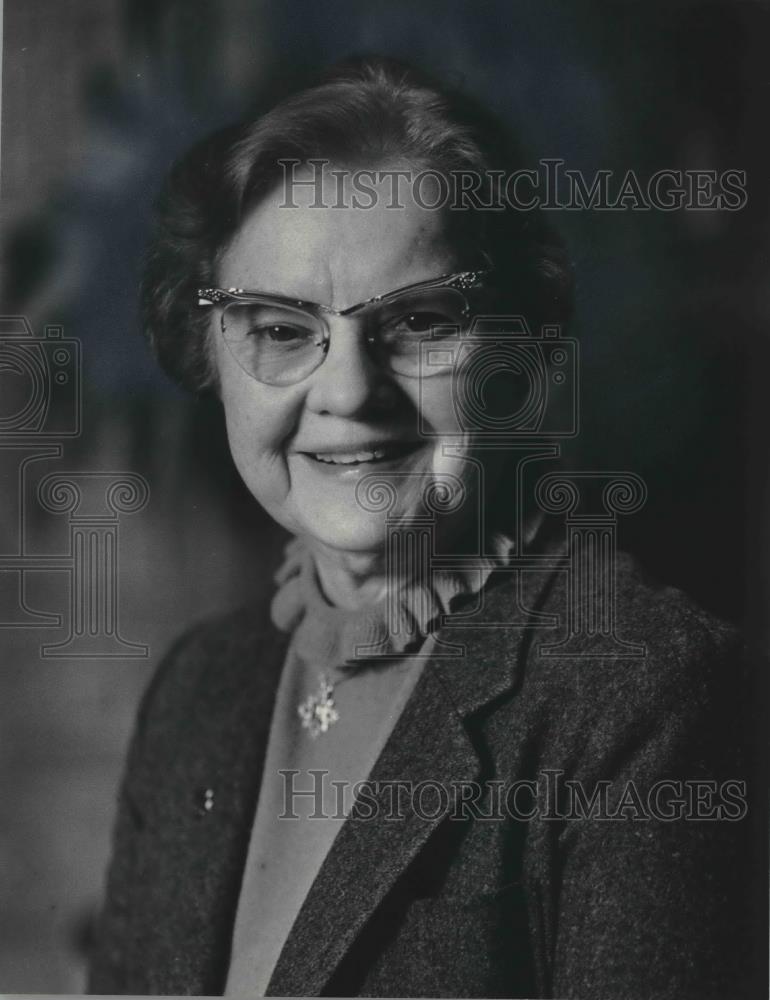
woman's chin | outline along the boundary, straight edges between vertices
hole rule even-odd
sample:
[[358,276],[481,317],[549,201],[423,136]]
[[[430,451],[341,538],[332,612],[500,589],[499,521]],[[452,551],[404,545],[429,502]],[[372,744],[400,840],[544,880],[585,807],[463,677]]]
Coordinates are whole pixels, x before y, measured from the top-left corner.
[[387,543],[387,528],[385,514],[354,517],[347,514],[329,510],[328,512],[318,511],[312,520],[303,518],[298,533],[313,546],[343,552],[363,554],[367,553],[378,554],[383,552]]

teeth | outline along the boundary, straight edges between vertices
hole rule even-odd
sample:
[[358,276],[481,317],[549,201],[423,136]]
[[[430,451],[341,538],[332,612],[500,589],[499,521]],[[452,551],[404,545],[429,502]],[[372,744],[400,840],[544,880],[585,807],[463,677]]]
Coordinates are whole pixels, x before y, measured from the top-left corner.
[[384,448],[371,451],[364,451],[352,453],[327,453],[313,455],[317,460],[329,464],[355,464],[368,461],[379,460],[385,457],[386,450]]

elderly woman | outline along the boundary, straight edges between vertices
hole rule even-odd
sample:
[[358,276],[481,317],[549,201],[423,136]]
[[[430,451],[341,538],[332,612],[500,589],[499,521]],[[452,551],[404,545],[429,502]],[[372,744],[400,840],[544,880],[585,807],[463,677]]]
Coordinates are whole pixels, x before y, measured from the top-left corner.
[[[632,658],[607,650],[601,628],[573,636],[566,655],[547,656],[569,630],[569,553],[561,536],[522,499],[522,454],[495,430],[526,408],[527,366],[505,365],[494,351],[522,332],[565,322],[571,277],[563,253],[537,213],[483,210],[496,178],[520,165],[498,129],[466,101],[389,62],[370,60],[349,65],[252,122],[213,136],[178,163],[164,192],[145,282],[146,329],[163,367],[188,388],[215,392],[222,402],[233,460],[254,498],[293,536],[270,606],[250,606],[184,634],[163,661],[141,705],[121,794],[106,902],[97,933],[90,988],[101,993],[290,995],[708,997],[746,995],[751,983],[741,872],[746,805],[738,736],[741,683],[735,636],[674,591],[653,586],[625,556],[612,566],[618,626]],[[476,203],[447,204],[444,182],[461,175],[479,177]],[[459,359],[486,350],[477,317],[496,317],[487,367],[457,371]],[[464,391],[484,417],[469,425],[457,403]],[[541,472],[557,451],[532,445]]]

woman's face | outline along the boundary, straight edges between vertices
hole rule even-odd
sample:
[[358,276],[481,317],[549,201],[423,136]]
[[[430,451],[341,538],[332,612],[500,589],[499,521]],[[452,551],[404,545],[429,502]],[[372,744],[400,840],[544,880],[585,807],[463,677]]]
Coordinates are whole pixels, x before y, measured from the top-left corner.
[[[386,536],[385,512],[365,511],[356,499],[356,484],[372,472],[399,484],[399,507],[389,514],[409,515],[419,510],[419,492],[392,473],[419,473],[408,482],[423,484],[443,471],[464,477],[466,463],[442,453],[444,443],[458,444],[458,428],[452,403],[450,377],[440,374],[423,379],[398,375],[379,366],[369,355],[361,323],[356,317],[328,316],[330,338],[326,358],[316,370],[294,385],[266,385],[254,379],[238,364],[221,335],[217,318],[211,325],[231,452],[238,470],[253,495],[280,525],[322,547],[358,553],[382,551]],[[384,190],[373,208],[345,207],[310,208],[315,192],[300,188],[293,195],[296,207],[282,207],[283,193],[278,188],[248,215],[223,257],[217,277],[219,286],[275,293],[343,309],[388,291],[466,267],[447,240],[440,212],[425,210],[404,198],[405,208],[388,208]],[[335,204],[333,191],[323,202]]]

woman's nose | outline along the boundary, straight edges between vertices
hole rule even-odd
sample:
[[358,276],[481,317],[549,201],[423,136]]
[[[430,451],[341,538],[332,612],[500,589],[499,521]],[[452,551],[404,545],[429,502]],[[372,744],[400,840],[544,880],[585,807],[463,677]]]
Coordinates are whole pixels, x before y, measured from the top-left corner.
[[345,417],[363,417],[371,411],[381,411],[391,409],[397,401],[398,391],[388,373],[380,367],[370,355],[364,332],[358,324],[343,323],[332,327],[326,356],[320,367],[310,376],[310,385],[305,401],[307,406],[316,412]]

